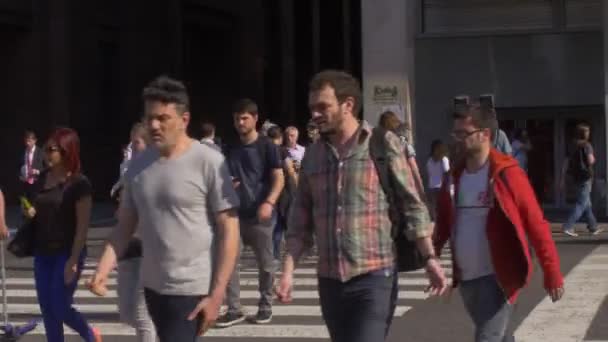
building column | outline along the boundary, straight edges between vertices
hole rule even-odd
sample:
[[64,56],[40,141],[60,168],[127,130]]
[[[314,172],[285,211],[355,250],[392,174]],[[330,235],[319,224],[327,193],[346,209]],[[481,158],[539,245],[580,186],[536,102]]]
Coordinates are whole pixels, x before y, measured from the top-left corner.
[[362,11],[362,73],[364,104],[364,119],[373,125],[377,124],[379,116],[384,110],[391,110],[397,113],[403,121],[408,122],[414,131],[413,107],[414,93],[414,67],[415,35],[417,28],[417,22],[416,13],[417,1],[389,0],[377,0],[373,1],[361,1]]
[[71,74],[70,69],[71,62],[69,50],[70,48],[70,2],[66,0],[57,0],[48,3],[48,38],[46,47],[48,52],[48,100],[50,120],[49,124],[52,126],[59,125],[68,125],[70,113],[70,78]]
[[[603,14],[602,18],[603,28],[603,61],[604,83],[604,109],[605,107],[604,116],[604,145],[605,143],[604,154],[605,162],[604,179],[608,181],[608,1],[602,1],[603,5]],[[608,195],[606,195],[604,199],[604,214],[608,216]],[[604,182],[604,189],[608,182]]]
[[295,5],[294,0],[282,0],[278,3],[280,14],[281,40],[281,66],[282,64],[281,77],[282,91],[281,108],[284,116],[288,117],[288,122],[292,123],[296,121],[296,116],[295,72],[296,68],[295,57]]

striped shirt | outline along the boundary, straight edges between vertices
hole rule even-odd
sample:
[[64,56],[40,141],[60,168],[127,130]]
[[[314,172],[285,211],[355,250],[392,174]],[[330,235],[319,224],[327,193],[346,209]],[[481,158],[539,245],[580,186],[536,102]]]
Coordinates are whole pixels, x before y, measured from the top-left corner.
[[[287,247],[291,255],[299,255],[316,242],[319,256],[317,272],[320,277],[336,279],[345,282],[357,276],[381,269],[394,267],[394,249],[391,234],[391,222],[389,216],[389,204],[380,184],[378,175],[369,151],[369,146],[372,129],[367,123],[363,122],[358,131],[352,148],[341,157],[333,146],[324,140],[320,140],[307,148],[302,165],[297,193],[288,222]],[[416,189],[413,177],[398,137],[390,132],[383,137],[386,141],[389,167],[394,176],[393,183],[396,195],[400,198],[400,208],[407,221],[407,234],[410,239],[430,236],[430,222],[427,209]]]

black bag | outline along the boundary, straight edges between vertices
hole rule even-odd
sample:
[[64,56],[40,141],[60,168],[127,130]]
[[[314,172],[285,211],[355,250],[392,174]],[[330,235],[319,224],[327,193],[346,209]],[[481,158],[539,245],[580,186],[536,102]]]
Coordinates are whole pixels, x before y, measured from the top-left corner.
[[575,182],[580,183],[585,182],[593,177],[593,171],[591,167],[588,162],[587,156],[585,152],[585,145],[578,145],[578,144],[574,146],[573,153],[570,155],[568,165],[568,172],[572,177]]
[[395,245],[397,270],[400,272],[409,272],[421,269],[425,267],[425,261],[418,249],[415,241],[410,241],[406,235],[407,223],[396,202],[396,197],[393,191],[394,187],[392,186],[394,177],[388,166],[388,159],[386,151],[386,145],[384,137],[384,131],[375,128],[370,141],[370,153],[376,169],[381,186],[387,197],[390,207],[392,226],[392,237]]
[[19,258],[31,257],[34,255],[35,235],[35,225],[34,220],[30,219],[25,222],[17,231],[14,238],[8,243],[7,250],[15,256]]

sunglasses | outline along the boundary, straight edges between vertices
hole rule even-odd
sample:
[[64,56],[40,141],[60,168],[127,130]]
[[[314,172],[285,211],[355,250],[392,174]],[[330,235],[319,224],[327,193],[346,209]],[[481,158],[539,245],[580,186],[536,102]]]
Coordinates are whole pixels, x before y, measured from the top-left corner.
[[45,150],[47,153],[60,152],[60,148],[57,146],[47,146],[45,149]]

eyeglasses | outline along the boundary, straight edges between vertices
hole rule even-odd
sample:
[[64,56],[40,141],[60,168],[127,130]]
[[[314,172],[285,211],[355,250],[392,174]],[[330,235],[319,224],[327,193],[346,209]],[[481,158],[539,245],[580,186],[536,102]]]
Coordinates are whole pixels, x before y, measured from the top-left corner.
[[451,134],[452,138],[456,139],[457,140],[463,140],[467,138],[476,133],[482,132],[485,129],[475,129],[477,130],[469,131],[460,130],[458,131],[453,131]]
[[57,146],[47,146],[45,149],[46,152],[48,153],[59,152],[60,150],[61,149]]

